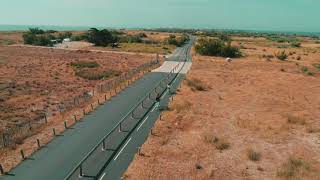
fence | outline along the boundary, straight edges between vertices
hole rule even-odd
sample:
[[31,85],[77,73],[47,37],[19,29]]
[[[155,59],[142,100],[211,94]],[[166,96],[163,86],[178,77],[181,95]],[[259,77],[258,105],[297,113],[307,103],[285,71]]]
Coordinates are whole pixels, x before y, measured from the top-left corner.
[[[158,60],[153,60],[129,71],[113,79],[103,83],[99,84],[94,88],[90,91],[83,92],[81,95],[71,98],[59,103],[55,109],[62,113],[72,110],[73,108],[82,106],[93,100],[94,96],[100,96],[108,92],[117,91],[117,87],[125,86],[125,84],[130,82],[138,76],[139,74],[149,70],[160,64]],[[29,137],[34,132],[33,130],[38,128],[43,125],[47,123],[50,119],[52,112],[47,111],[47,112],[36,119],[18,124],[2,133],[0,133],[0,148],[8,147],[13,146],[17,144],[21,144],[25,138]],[[105,98],[106,101],[106,95]]]
[[[68,175],[64,180],[68,180],[74,177],[82,177],[86,174],[84,165],[87,160],[94,155],[98,151],[112,151],[112,155],[101,169],[103,170],[111,161],[116,155],[118,151],[123,145],[127,140],[135,129],[139,126],[141,122],[154,106],[157,101],[160,101],[161,98],[165,93],[168,88],[168,85],[171,85],[175,80],[178,75],[177,70],[181,63],[175,66],[167,76],[167,77],[158,83],[153,90],[146,94],[146,96],[130,109],[128,113],[119,121],[117,125],[115,125],[109,133],[105,135],[99,143],[82,159],[79,163]],[[107,143],[111,141],[110,139],[114,136],[114,133],[118,133],[123,132],[128,133],[125,138],[115,149],[111,148],[111,149],[105,148],[109,145]],[[138,121],[133,126],[133,128],[128,128],[131,130],[125,130],[125,125],[128,120],[129,119]],[[140,115],[138,118],[135,112],[140,108],[145,109]],[[151,104],[147,105],[144,103],[147,101],[151,101]],[[184,65],[184,61],[182,68],[180,68],[180,72]],[[99,171],[98,175],[101,173]]]

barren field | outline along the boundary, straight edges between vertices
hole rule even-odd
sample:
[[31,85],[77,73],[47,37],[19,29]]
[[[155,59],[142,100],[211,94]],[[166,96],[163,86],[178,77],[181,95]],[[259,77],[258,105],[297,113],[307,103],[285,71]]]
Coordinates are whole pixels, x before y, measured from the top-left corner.
[[[136,155],[135,159],[124,176],[124,179],[132,179],[136,180],[147,179],[256,179],[320,179],[320,69],[315,65],[320,63],[320,56],[319,45],[306,39],[301,48],[278,48],[278,44],[264,39],[244,38],[236,38],[235,44],[242,44],[243,48],[241,50],[246,56],[228,63],[222,58],[214,57],[194,56],[193,66],[191,71],[169,107],[169,110],[163,113],[162,120],[158,120],[153,130],[154,135],[150,135],[147,141],[141,148],[142,155]],[[290,54],[288,60],[281,61],[272,56],[283,50]]]
[[56,107],[64,101],[68,100],[80,95],[87,91],[91,91],[97,84],[108,79],[100,80],[87,80],[76,75],[76,71],[82,73],[82,71],[76,68],[71,66],[71,63],[84,61],[89,62],[96,62],[98,67],[88,69],[89,73],[115,71],[122,73],[129,71],[129,70],[155,58],[156,57],[128,54],[105,53],[82,51],[69,51],[54,49],[50,49],[27,47],[0,47],[0,103],[0,132],[16,124],[38,118],[41,114],[46,113],[50,116],[56,116],[60,111]]

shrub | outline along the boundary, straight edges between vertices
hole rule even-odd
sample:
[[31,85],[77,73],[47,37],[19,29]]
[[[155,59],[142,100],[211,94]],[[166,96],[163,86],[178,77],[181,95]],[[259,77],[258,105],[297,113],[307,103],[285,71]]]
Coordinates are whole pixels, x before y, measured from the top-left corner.
[[43,34],[46,32],[44,30],[37,28],[29,28],[29,31],[30,33],[35,35],[39,34]]
[[291,42],[291,46],[294,47],[298,47],[296,48],[301,47],[301,43],[296,41],[297,42]]
[[55,39],[55,36],[51,35],[52,34],[44,33],[46,32],[42,30],[37,28],[30,28],[29,31],[24,33],[23,35],[24,43],[27,44],[41,46],[52,46],[53,44],[53,42],[51,40]]
[[275,57],[276,56],[279,60],[285,61],[288,57],[288,56],[285,51],[283,51],[276,53]]
[[128,36],[124,36],[120,38],[120,42],[123,43],[141,43],[144,41],[141,39],[142,38],[136,35],[126,35]]
[[261,158],[261,153],[255,151],[251,149],[248,151],[248,158],[253,161],[259,161]]
[[191,88],[194,92],[196,90],[199,91],[206,91],[207,89],[202,81],[198,79],[187,79],[186,81],[188,86],[191,87]]
[[168,39],[167,40],[168,44],[173,45],[180,47],[184,45],[186,42],[190,40],[189,36],[187,34],[183,34],[182,36],[178,38],[174,35],[170,35]]
[[310,72],[308,67],[304,66],[303,67],[302,65],[301,70],[304,74],[310,75],[308,76],[312,76],[315,75],[311,72]]
[[196,52],[202,55],[215,56],[229,57],[232,58],[241,57],[242,55],[239,49],[239,48],[232,46],[228,42],[227,46],[223,41],[214,39],[200,39],[197,43],[195,47]]
[[230,148],[230,145],[227,141],[219,139],[220,138],[216,137],[213,139],[213,143],[214,143],[216,148],[219,150],[225,150]]
[[287,177],[287,178],[295,176],[299,171],[304,170],[309,170],[310,168],[308,164],[302,160],[301,159],[289,158],[289,160],[285,163],[283,164],[281,169],[279,170],[278,171],[278,176],[280,176]]
[[113,34],[109,31],[107,29],[99,30],[95,28],[91,28],[88,32],[87,36],[87,40],[92,43],[96,45],[97,46],[107,46],[112,43],[116,43],[119,39],[117,36]]
[[320,71],[320,64],[313,64],[314,67],[319,71]]
[[59,33],[57,38],[61,40],[65,39],[66,38],[71,38],[72,37],[72,33],[70,32],[66,32],[62,33]]
[[306,124],[305,118],[304,120],[303,118],[290,115],[289,114],[287,118],[288,122],[288,123],[293,124],[298,124],[302,125]]
[[94,72],[85,70],[81,70],[81,71],[76,72],[76,75],[82,78],[90,80],[98,80],[110,78],[112,77],[121,75],[121,72],[120,71],[112,70],[105,71],[101,72]]
[[227,34],[225,33],[223,33],[219,35],[219,39],[226,42],[231,42],[232,41],[231,37]]
[[77,62],[74,62],[70,63],[71,66],[77,68],[94,68],[99,67],[99,64],[97,62],[85,61],[81,61]]

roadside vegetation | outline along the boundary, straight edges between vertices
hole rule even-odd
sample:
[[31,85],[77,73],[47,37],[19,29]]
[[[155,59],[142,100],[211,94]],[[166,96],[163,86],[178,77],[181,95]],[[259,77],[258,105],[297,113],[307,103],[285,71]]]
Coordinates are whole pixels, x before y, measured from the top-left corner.
[[119,76],[121,75],[121,71],[113,70],[109,70],[100,72],[85,70],[81,70],[77,72],[76,71],[76,75],[84,79],[91,80],[100,80],[110,78],[117,76]]
[[41,46],[52,46],[55,44],[53,43],[60,42],[60,43],[66,38],[70,38],[72,37],[72,33],[70,32],[66,32],[55,34],[58,32],[51,30],[45,31],[38,28],[30,28],[29,31],[24,33],[23,36],[24,44],[27,44]]
[[224,41],[220,39],[200,38],[202,39],[199,39],[195,47],[196,52],[201,55],[212,56],[219,56],[224,57],[237,58],[242,56],[242,54],[239,48],[231,45],[231,40],[227,42]]
[[95,68],[100,66],[97,62],[87,61],[77,61],[79,62],[74,62],[70,63],[71,66],[77,68]]
[[178,37],[174,35],[170,35],[168,39],[167,40],[167,41],[169,45],[174,45],[179,47],[183,46],[186,42],[190,40],[189,36],[186,34],[184,34],[180,37]]

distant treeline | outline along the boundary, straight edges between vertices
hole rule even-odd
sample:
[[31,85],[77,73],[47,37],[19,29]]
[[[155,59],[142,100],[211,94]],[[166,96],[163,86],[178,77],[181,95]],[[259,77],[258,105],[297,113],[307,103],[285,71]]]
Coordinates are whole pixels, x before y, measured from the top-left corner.
[[201,35],[212,36],[216,36],[220,34],[226,34],[230,36],[257,37],[295,37],[299,36],[302,37],[308,37],[316,39],[320,39],[320,33],[304,33],[278,32],[274,32],[270,31],[270,32],[259,31],[255,31],[235,30],[228,30],[208,29],[189,29],[169,28],[157,28],[155,29],[143,29],[146,31],[162,32],[177,33],[186,33],[194,35]]
[[181,36],[169,35],[171,36],[164,41],[166,42],[160,42],[155,40],[149,39],[145,33],[138,33],[133,35],[127,34],[121,31],[104,29],[100,30],[95,28],[92,28],[86,32],[82,34],[78,35],[74,35],[70,32],[60,32],[52,30],[44,30],[37,28],[30,28],[29,31],[23,34],[24,43],[27,44],[42,46],[52,46],[57,43],[61,43],[64,39],[68,38],[72,41],[87,41],[96,45],[97,46],[107,46],[111,45],[112,47],[116,47],[118,43],[137,43],[156,44],[161,43],[173,45],[177,46],[181,46],[189,40],[189,37],[186,33]]

